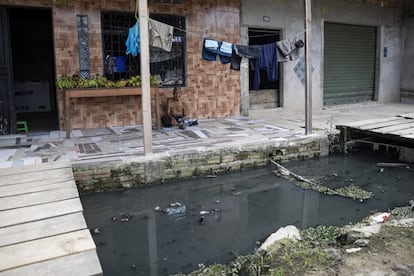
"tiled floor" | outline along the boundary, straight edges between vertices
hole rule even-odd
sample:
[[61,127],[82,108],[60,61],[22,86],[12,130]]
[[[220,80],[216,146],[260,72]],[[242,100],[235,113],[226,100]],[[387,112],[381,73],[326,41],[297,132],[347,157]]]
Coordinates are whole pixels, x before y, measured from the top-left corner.
[[[83,162],[115,160],[124,156],[143,155],[143,126],[127,126],[98,129],[72,130],[71,139],[66,139],[64,131],[53,131],[45,133],[30,133],[26,135],[18,135],[0,136],[0,168],[14,167],[38,163],[53,162],[59,160],[69,160],[73,163]],[[184,130],[176,128],[167,128],[152,131],[152,148],[153,154],[162,154],[194,150],[203,151],[237,145],[258,144],[268,141],[282,141],[305,138],[304,119],[304,112],[291,112],[280,108],[271,110],[252,111],[250,117],[232,117],[217,119],[199,120],[199,125],[190,127]],[[394,116],[398,114],[414,113],[414,105],[366,103],[366,104],[351,105],[314,111],[312,120],[314,136],[323,135],[331,131],[335,131],[335,124],[381,117]]]

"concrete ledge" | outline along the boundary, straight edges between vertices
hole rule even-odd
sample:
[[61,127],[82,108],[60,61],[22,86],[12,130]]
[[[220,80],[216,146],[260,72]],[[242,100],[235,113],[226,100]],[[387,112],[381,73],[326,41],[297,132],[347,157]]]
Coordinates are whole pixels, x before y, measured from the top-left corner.
[[295,140],[274,141],[263,143],[253,143],[245,145],[206,149],[190,149],[183,152],[170,152],[155,154],[148,156],[126,156],[119,159],[106,162],[77,164],[73,165],[74,176],[80,193],[84,194],[123,189],[161,183],[165,181],[190,178],[191,177],[213,175],[268,165],[270,158],[279,162],[291,160],[300,160],[327,155],[329,151],[328,137],[317,135],[299,137]]

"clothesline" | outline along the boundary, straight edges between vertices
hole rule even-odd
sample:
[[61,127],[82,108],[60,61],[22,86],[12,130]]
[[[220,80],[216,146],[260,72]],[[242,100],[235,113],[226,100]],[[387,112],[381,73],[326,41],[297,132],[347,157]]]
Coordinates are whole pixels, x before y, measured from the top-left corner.
[[[189,31],[173,26],[173,28],[186,33],[189,34],[191,34],[198,37],[203,38],[207,36],[205,35],[200,35],[197,33]],[[264,35],[260,35],[250,36],[251,37],[255,37],[253,38],[260,37],[266,37],[274,35],[275,34],[268,34]],[[293,37],[298,36],[306,32],[306,29],[303,30],[296,34],[290,36]]]

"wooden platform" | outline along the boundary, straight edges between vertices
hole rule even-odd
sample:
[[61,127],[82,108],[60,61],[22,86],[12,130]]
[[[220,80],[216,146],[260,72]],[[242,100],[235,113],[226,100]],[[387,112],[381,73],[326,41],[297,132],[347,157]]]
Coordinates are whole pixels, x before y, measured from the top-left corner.
[[398,146],[414,148],[414,113],[398,115],[391,117],[381,118],[359,121],[341,125],[337,125],[337,129],[341,129],[341,133],[343,137],[344,143],[351,140],[360,138],[358,140],[364,139],[367,141],[380,141]]
[[0,169],[0,275],[102,275],[102,269],[96,252],[96,248],[83,216],[83,210],[73,176],[71,165],[67,162],[59,162],[20,167],[16,168]]

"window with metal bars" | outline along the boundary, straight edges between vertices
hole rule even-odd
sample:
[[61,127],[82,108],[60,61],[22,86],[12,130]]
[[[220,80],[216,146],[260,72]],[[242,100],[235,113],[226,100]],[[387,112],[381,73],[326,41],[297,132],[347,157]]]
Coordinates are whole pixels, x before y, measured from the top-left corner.
[[[126,55],[126,47],[125,43],[127,39],[129,29],[137,22],[134,13],[114,12],[102,12],[102,33],[105,75],[108,79],[113,80],[126,79],[132,76],[140,74],[140,56],[133,57],[132,55]],[[185,86],[185,47],[186,43],[185,24],[185,18],[181,16],[165,14],[150,14],[150,18],[175,27],[171,52],[167,52],[161,49],[150,47],[150,73],[159,79],[159,86]],[[120,64],[121,62],[122,66],[116,66]]]

